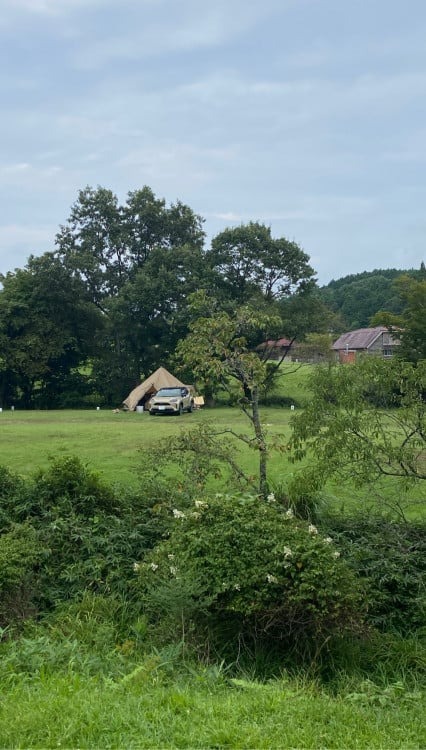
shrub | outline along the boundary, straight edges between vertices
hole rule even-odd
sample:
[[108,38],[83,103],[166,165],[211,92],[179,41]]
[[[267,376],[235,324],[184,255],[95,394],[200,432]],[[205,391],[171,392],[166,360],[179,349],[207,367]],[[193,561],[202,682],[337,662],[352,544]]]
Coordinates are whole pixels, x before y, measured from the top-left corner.
[[426,533],[425,524],[420,522],[409,523],[390,521],[382,517],[375,516],[359,517],[333,517],[326,520],[327,526],[351,567],[364,582],[368,603],[367,619],[373,626],[383,630],[396,630],[406,633],[423,627],[426,620]]
[[[190,511],[174,510],[174,525],[169,538],[159,545],[140,566],[139,584],[148,607],[169,615],[175,610],[177,623],[186,617],[189,624],[197,629],[206,625],[211,637],[218,639],[219,646],[231,634],[258,644],[272,639],[293,644],[299,639],[312,644],[319,644],[337,631],[358,629],[360,622],[360,591],[356,580],[330,539],[324,538],[313,525],[294,517],[291,510],[286,511],[274,501],[273,495],[268,502],[251,495],[218,496],[207,501],[196,501]],[[162,608],[157,607],[162,597]]]
[[0,537],[0,623],[1,627],[9,626],[19,620],[24,618],[33,612],[36,574],[36,569],[44,554],[37,533],[29,524],[15,524],[7,533],[3,533]]
[[[121,594],[130,592],[133,581],[133,563],[145,550],[157,542],[163,527],[155,528],[156,514],[145,496],[107,486],[76,457],[67,457],[53,461],[47,470],[37,472],[34,479],[18,480],[6,471],[0,472],[0,507],[3,535],[0,539],[6,544],[14,524],[25,525],[36,535],[39,546],[48,552],[40,561],[38,573],[37,599],[39,608],[44,611],[69,598],[82,596],[85,590],[106,594],[114,593]],[[27,567],[31,570],[30,560]]]

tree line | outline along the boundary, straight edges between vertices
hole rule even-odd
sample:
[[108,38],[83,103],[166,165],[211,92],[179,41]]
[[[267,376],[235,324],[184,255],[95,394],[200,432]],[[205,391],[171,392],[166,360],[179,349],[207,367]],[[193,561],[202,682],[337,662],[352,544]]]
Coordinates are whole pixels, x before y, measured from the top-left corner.
[[[205,313],[237,317],[237,311],[248,306],[264,317],[262,326],[251,325],[249,345],[254,349],[265,338],[283,335],[301,340],[307,333],[340,332],[346,325],[338,306],[318,285],[307,255],[298,244],[283,237],[273,239],[270,228],[256,221],[223,230],[207,246],[202,217],[179,200],[169,205],[148,187],[129,192],[123,205],[112,191],[103,187],[81,189],[66,222],[56,235],[54,248],[39,257],[30,256],[25,267],[0,276],[0,406],[16,405],[25,408],[60,408],[120,404],[127,392],[159,365],[178,367],[174,354],[180,341],[184,340],[195,320]],[[390,313],[400,313],[404,306],[400,304],[383,306]],[[204,312],[200,301],[204,294]]]

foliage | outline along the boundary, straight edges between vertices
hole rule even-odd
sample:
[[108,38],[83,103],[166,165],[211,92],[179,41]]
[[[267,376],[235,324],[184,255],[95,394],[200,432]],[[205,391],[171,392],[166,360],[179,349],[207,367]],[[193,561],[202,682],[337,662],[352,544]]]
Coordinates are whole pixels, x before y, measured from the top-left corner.
[[423,628],[426,620],[426,528],[424,523],[409,523],[390,521],[380,516],[358,516],[352,517],[331,517],[323,521],[348,563],[364,582],[368,604],[366,618],[371,624],[383,631],[398,630],[405,635],[411,630]]
[[[177,346],[177,355],[185,366],[193,372],[196,378],[206,383],[216,383],[229,392],[231,382],[237,383],[239,392],[238,404],[250,422],[254,434],[253,438],[231,431],[235,436],[258,451],[259,459],[259,470],[258,481],[259,493],[266,496],[268,490],[267,479],[267,452],[266,435],[260,419],[259,408],[259,397],[260,391],[272,377],[273,372],[267,366],[267,361],[260,356],[255,348],[260,342],[268,338],[268,331],[278,330],[279,318],[249,305],[245,305],[234,310],[233,314],[223,311],[197,318],[190,324],[190,334]],[[193,302],[195,310],[208,302],[205,295],[198,295]],[[273,369],[278,370],[280,362]]]
[[[168,352],[186,329],[182,310],[185,306],[185,295],[199,287],[204,235],[201,218],[180,201],[167,207],[164,199],[157,199],[151,189],[146,186],[128,194],[126,202],[122,206],[113,192],[103,187],[82,189],[72,207],[68,223],[61,227],[56,239],[56,254],[66,269],[79,279],[94,307],[102,311],[104,325],[93,362],[93,384],[98,393],[104,393],[109,404],[121,403],[124,393],[138,382],[141,372],[148,372],[160,364],[167,364]],[[160,354],[158,343],[160,336],[163,342]]]
[[30,616],[34,610],[35,593],[39,586],[37,571],[46,553],[39,536],[31,525],[25,524],[12,524],[8,532],[0,534],[0,627],[8,626],[11,622]]
[[217,293],[220,298],[223,294],[239,305],[249,302],[255,296],[260,296],[269,301],[275,298],[281,298],[312,285],[314,273],[308,262],[309,258],[296,243],[283,238],[272,239],[270,227],[254,222],[237,227],[225,229],[213,239],[211,249],[206,255],[208,263],[217,273]]
[[140,588],[149,603],[153,591],[157,602],[160,590],[166,593],[164,609],[169,612],[174,608],[173,602],[179,601],[180,616],[199,627],[206,626],[217,645],[224,646],[224,639],[232,636],[257,643],[277,639],[286,643],[295,642],[321,643],[336,631],[356,629],[360,624],[360,592],[356,581],[330,539],[323,537],[313,525],[294,518],[292,513],[279,506],[272,495],[267,502],[251,495],[217,496],[206,501],[197,499],[190,510],[173,509],[174,525],[169,535],[140,565]]
[[425,410],[426,362],[419,363],[417,367],[400,360],[386,361],[377,358],[367,358],[352,366],[337,365],[316,369],[312,378],[312,400],[305,410],[294,418],[291,445],[295,460],[313,454],[314,464],[311,471],[320,487],[326,477],[334,476],[356,483],[369,482],[376,478],[387,477],[403,480],[420,480],[426,478],[425,457]]
[[192,427],[180,430],[179,433],[140,449],[142,459],[137,471],[145,489],[150,488],[151,496],[156,496],[158,505],[166,506],[170,510],[175,506],[177,499],[188,503],[205,490],[209,480],[217,480],[225,477],[227,486],[250,483],[253,479],[246,476],[236,461],[237,448],[234,441],[224,440],[225,436],[232,437],[231,428],[219,428],[212,419]]
[[341,316],[341,323],[332,329],[338,332],[356,329],[369,326],[371,318],[380,310],[385,310],[393,314],[400,314],[403,307],[400,297],[394,285],[395,280],[407,272],[413,279],[417,277],[420,272],[413,270],[405,272],[397,269],[377,269],[373,271],[350,275],[332,281],[326,286],[321,288],[320,293],[323,300],[336,314]]
[[0,277],[3,285],[0,295],[0,335],[4,365],[0,367],[0,400],[3,405],[21,404],[26,408],[34,406],[43,407],[55,405],[69,385],[69,379],[72,372],[94,352],[97,333],[103,324],[96,310],[90,305],[82,283],[77,279],[49,252],[38,258],[30,257],[26,268]]
[[402,311],[399,315],[393,315],[380,310],[373,318],[373,324],[382,324],[387,326],[395,337],[400,339],[401,344],[399,355],[409,361],[416,362],[426,359],[426,274],[423,270],[418,279],[406,275],[399,277],[394,284],[395,292],[399,295]]
[[133,574],[133,563],[143,550],[156,542],[160,533],[155,527],[150,514],[150,502],[136,494],[108,487],[77,458],[66,457],[52,461],[48,470],[39,470],[31,480],[14,485],[7,473],[3,473],[7,485],[0,490],[2,508],[4,545],[12,544],[18,529],[25,530],[29,540],[37,540],[36,548],[44,551],[43,557],[32,560],[30,543],[22,546],[22,553],[28,561],[27,571],[30,576],[37,561],[37,589],[32,600],[42,609],[47,609],[69,597],[80,596],[86,589],[103,593],[130,591]]

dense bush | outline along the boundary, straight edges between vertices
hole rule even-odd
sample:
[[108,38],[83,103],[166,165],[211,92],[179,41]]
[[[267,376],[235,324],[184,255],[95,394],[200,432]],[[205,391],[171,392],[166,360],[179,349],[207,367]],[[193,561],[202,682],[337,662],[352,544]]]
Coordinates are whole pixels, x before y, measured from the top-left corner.
[[32,607],[44,611],[71,597],[80,597],[85,590],[105,594],[130,594],[133,577],[133,563],[148,548],[154,545],[164,531],[164,524],[155,525],[156,513],[149,499],[143,496],[106,485],[77,458],[67,457],[52,461],[50,466],[25,482],[4,469],[0,471],[0,517],[1,521],[0,552],[0,586],[8,584],[9,607],[12,623],[19,608],[12,606],[14,591],[18,602],[24,582],[36,577],[38,587],[27,587]]
[[45,551],[35,530],[29,524],[13,524],[9,531],[0,535],[0,627],[7,627],[11,621],[22,619],[32,614],[35,590],[38,586],[37,570],[44,556]]
[[405,633],[425,626],[426,618],[426,528],[424,523],[418,522],[405,523],[386,520],[382,517],[366,516],[351,517],[333,517],[326,520],[326,525],[354,572],[363,580],[368,604],[367,619],[373,626],[383,630],[395,629]]
[[175,625],[184,621],[197,629],[205,627],[217,645],[233,635],[241,643],[242,638],[255,644],[275,640],[293,644],[299,639],[305,643],[319,644],[337,631],[358,629],[361,621],[361,598],[356,579],[340,556],[331,539],[323,537],[313,525],[294,517],[291,510],[286,511],[274,501],[273,495],[267,503],[254,495],[220,496],[205,501],[196,501],[190,511],[174,509],[174,525],[169,538],[163,541],[140,565],[139,585],[147,606],[157,619],[175,617]]

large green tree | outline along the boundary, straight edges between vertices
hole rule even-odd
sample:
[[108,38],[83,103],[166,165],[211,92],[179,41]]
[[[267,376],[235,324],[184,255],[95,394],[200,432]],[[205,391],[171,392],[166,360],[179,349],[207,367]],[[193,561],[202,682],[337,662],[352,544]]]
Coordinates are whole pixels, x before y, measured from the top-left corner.
[[281,299],[312,285],[314,281],[314,271],[309,264],[309,256],[294,242],[288,240],[284,237],[273,239],[270,228],[261,223],[252,222],[233,228],[225,229],[214,238],[207,254],[208,263],[215,272],[217,285],[216,296],[224,296],[233,300],[235,304],[243,304],[260,295],[264,299],[270,302],[276,299]]
[[57,235],[57,256],[68,270],[83,283],[93,303],[102,313],[104,324],[98,355],[93,362],[94,378],[111,403],[121,402],[126,390],[137,382],[144,371],[148,371],[158,363],[160,346],[167,353],[176,338],[174,329],[179,309],[184,303],[185,294],[197,287],[186,288],[186,282],[198,270],[204,240],[203,221],[190,207],[179,201],[167,206],[165,200],[157,198],[148,186],[128,194],[126,202],[122,206],[113,192],[103,187],[95,189],[88,187],[81,191],[71,210],[69,219]]
[[74,277],[52,253],[46,253],[40,257],[30,257],[26,267],[0,277],[3,287],[0,293],[0,337],[2,341],[2,363],[0,367],[0,387],[5,405],[18,398],[27,407],[36,405],[45,406],[52,403],[63,390],[72,371],[87,360],[93,354],[98,331],[102,325],[101,318],[87,297],[85,289],[80,280]]

